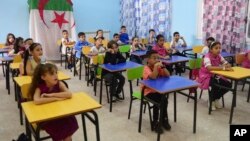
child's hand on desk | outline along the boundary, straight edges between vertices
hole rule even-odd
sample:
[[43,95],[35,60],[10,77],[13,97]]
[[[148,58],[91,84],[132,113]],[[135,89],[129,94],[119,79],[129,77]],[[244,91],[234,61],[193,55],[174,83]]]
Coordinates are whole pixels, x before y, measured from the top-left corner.
[[225,67],[226,71],[235,71],[230,67],[226,67],[226,69]]
[[41,97],[44,98],[49,97],[53,97],[53,94],[50,94],[45,93],[41,94]]

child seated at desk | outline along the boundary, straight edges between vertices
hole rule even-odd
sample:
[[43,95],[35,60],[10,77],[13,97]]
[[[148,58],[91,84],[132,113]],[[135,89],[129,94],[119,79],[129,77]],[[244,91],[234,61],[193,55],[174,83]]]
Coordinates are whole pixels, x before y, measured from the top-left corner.
[[[81,55],[83,46],[91,46],[91,45],[90,43],[86,41],[86,37],[84,32],[79,32],[78,35],[79,41],[75,44],[74,48],[76,52],[75,56],[76,56],[77,59],[81,59]],[[77,70],[76,74],[79,74],[80,68],[80,61],[78,61],[76,65],[76,72]]]
[[15,42],[14,45],[13,49],[8,53],[8,57],[9,56],[21,55],[23,58],[23,55],[26,49],[24,43],[24,41],[22,37],[18,37]]
[[24,41],[25,45],[25,48],[28,49],[31,45],[32,44],[34,43],[32,38],[28,38]]
[[[65,85],[64,83],[58,80],[57,72],[57,68],[56,66],[52,64],[47,63],[45,64],[39,64],[36,68],[34,72],[34,76],[33,76],[29,91],[29,96],[34,102],[34,104],[38,105],[52,102],[57,101],[68,99],[72,97],[72,94]],[[74,132],[78,129],[78,125],[75,116],[71,116],[67,117],[63,117],[59,119],[56,119],[44,122],[41,123],[41,128],[43,129],[52,137],[53,141],[72,141],[72,136]]]
[[[90,50],[90,51],[89,55],[93,56],[100,55],[105,55],[106,50],[105,49],[102,45],[102,40],[105,38],[101,37],[94,37],[95,43],[95,44]],[[92,84],[93,84],[92,82],[94,78],[94,71],[95,70],[91,69],[90,74],[90,80],[87,80]],[[91,58],[90,63],[91,64],[92,64],[93,60]]]
[[[110,92],[112,97],[112,101],[121,100],[122,100],[121,94],[123,87],[125,83],[125,79],[121,72],[110,72],[106,70],[103,69],[102,72],[103,77],[106,81],[110,83]],[[116,64],[126,62],[126,60],[119,51],[117,42],[113,41],[110,41],[108,44],[108,50],[110,51],[106,52],[106,54],[104,60],[104,64]]]
[[[156,51],[161,59],[170,59],[171,53],[170,49],[167,49],[164,45],[165,39],[163,35],[160,34],[156,36],[156,43],[154,47],[153,46],[152,50]],[[171,72],[173,71],[172,66],[173,65],[169,65],[163,64],[166,65],[167,69]]]
[[45,63],[46,60],[45,59],[42,55],[43,55],[42,47],[41,44],[37,43],[33,43],[25,52],[23,62],[24,63],[20,64],[19,71],[20,71],[20,75],[25,75],[23,76],[29,75],[29,76],[33,75],[34,71],[38,64]]
[[221,47],[221,43],[219,42],[212,42],[209,47],[209,53],[205,55],[204,60],[203,58],[202,66],[199,72],[199,76],[197,81],[201,84],[200,87],[202,89],[208,89],[211,84],[213,87],[211,89],[212,94],[211,92],[212,97],[211,102],[212,100],[212,110],[214,110],[222,108],[219,102],[219,100],[224,94],[228,92],[228,90],[213,85],[212,84],[212,83],[222,85],[225,87],[231,88],[232,86],[232,84],[225,78],[221,76],[217,76],[214,82],[210,81],[212,80],[213,75],[210,71],[216,70],[225,71],[232,71],[232,69],[229,63],[220,55]]
[[[157,52],[152,50],[152,51],[147,52],[147,64],[144,68],[143,76],[143,80],[152,79],[156,79],[159,77],[166,77],[170,76],[170,74],[168,70],[165,67],[158,59],[159,59],[159,54],[158,56]],[[144,91],[144,96],[158,103],[162,102],[160,101],[162,100],[163,114],[162,113],[163,122],[163,126],[166,130],[170,130],[171,128],[171,127],[168,120],[167,105],[168,107],[168,99],[165,95],[157,93],[157,92],[149,88],[145,88]],[[156,105],[154,105],[153,108],[153,129],[157,132],[163,133],[162,127],[159,127],[159,107]]]
[[209,45],[216,40],[212,37],[210,37],[206,39],[206,46],[204,46],[201,53],[200,52],[202,59],[208,52],[209,54]]
[[14,45],[16,39],[14,34],[10,33],[9,33],[6,38],[5,47],[8,48],[12,49]]
[[146,50],[145,46],[141,43],[139,42],[139,38],[137,37],[133,37],[132,39],[132,43],[130,48],[130,61],[136,62],[137,63],[142,64],[142,61],[140,57],[133,55],[131,53],[135,51],[142,50]]
[[250,69],[250,50],[246,52],[245,57],[242,63],[242,67]]
[[67,55],[68,57],[68,61],[67,59],[68,63],[68,69],[70,69],[74,66],[72,64],[71,53],[72,49],[67,50],[66,51],[67,47],[71,46],[75,44],[75,40],[74,42],[71,38],[69,38],[68,32],[67,30],[63,30],[62,32],[62,36],[63,36],[61,40],[62,45],[61,52],[63,55]]
[[184,55],[183,54],[179,52],[178,47],[186,47],[187,45],[185,40],[184,37],[180,36],[180,33],[179,32],[175,32],[174,31],[173,36],[174,37],[170,45],[172,50],[172,54],[175,55],[182,56],[186,56]]

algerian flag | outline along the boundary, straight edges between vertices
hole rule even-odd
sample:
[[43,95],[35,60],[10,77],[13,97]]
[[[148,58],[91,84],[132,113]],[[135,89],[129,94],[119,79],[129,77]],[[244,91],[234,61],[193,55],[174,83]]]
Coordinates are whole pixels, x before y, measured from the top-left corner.
[[62,38],[62,30],[68,30],[69,34],[69,37],[76,41],[76,36],[75,23],[73,13],[73,7],[72,9],[73,3],[69,0],[28,0],[29,7],[30,13],[29,28],[30,36],[34,41],[42,44],[43,49],[43,53],[45,56],[47,60],[59,60],[59,49],[57,45],[57,40]]

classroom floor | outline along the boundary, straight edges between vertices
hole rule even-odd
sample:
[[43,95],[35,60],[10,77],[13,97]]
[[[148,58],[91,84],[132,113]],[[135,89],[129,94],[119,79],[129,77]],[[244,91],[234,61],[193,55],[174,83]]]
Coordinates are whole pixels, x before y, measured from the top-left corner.
[[[197,127],[196,134],[193,134],[193,102],[191,99],[189,103],[186,102],[187,98],[181,95],[177,96],[177,122],[175,123],[173,119],[173,96],[170,94],[169,100],[168,111],[170,122],[172,127],[171,131],[165,131],[161,136],[161,140],[164,141],[168,140],[171,141],[225,141],[229,141],[229,123],[228,125],[231,104],[232,100],[232,95],[230,92],[225,95],[225,108],[219,110],[213,111],[211,115],[208,115],[207,100],[207,92],[205,91],[201,99],[198,100],[197,107],[198,107],[197,114]],[[128,83],[126,82],[124,90],[125,90],[125,100],[121,102],[116,102],[113,106],[113,112],[109,113],[109,105],[106,99],[106,92],[103,90],[103,108],[96,110],[98,114],[100,126],[100,131],[101,141],[156,141],[157,134],[151,131],[149,120],[148,111],[143,115],[142,128],[142,132],[138,134],[139,101],[134,101],[130,121],[128,118],[129,100],[130,100]],[[25,132],[25,126],[21,126],[19,120],[19,111],[17,107],[17,104],[14,99],[13,82],[11,82],[11,93],[9,96],[5,87],[5,79],[3,76],[1,68],[0,73],[0,141],[9,141],[17,138],[20,133]],[[233,124],[250,124],[250,111],[249,109],[250,103],[246,103],[248,86],[246,86],[244,92],[241,91],[242,85],[239,85],[237,93],[237,106],[234,113]],[[81,91],[85,92],[98,101],[99,101],[99,96],[94,96],[93,87],[87,87],[86,81],[84,81],[84,75],[81,81],[68,70],[65,70],[57,64],[60,70],[70,75],[73,79],[65,81],[69,84],[70,91],[75,92]],[[77,116],[79,126],[80,126],[79,130],[73,135],[73,141],[79,141],[83,140],[82,123],[80,117]],[[87,125],[88,139],[91,141],[95,141],[95,128],[87,120]],[[188,72],[186,72],[185,76],[187,76]]]

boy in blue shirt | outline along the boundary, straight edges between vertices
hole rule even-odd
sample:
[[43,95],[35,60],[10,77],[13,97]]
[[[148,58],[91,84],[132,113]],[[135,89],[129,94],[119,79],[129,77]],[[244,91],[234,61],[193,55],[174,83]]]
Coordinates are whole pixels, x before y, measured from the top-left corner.
[[121,26],[120,39],[120,41],[124,44],[129,44],[129,37],[127,33],[126,32],[126,26]]
[[[85,40],[86,37],[84,32],[79,32],[78,35],[79,41],[75,44],[74,49],[76,52],[75,56],[76,56],[77,59],[81,59],[81,54],[83,45],[84,46],[92,46],[90,43]],[[77,72],[75,73],[79,74],[80,68],[80,61],[78,61],[76,65],[76,68]]]

